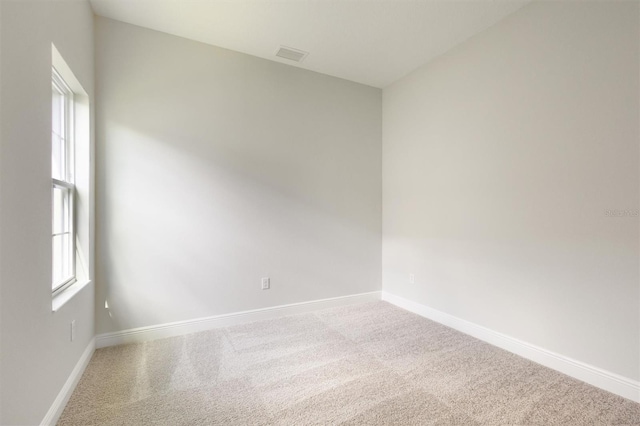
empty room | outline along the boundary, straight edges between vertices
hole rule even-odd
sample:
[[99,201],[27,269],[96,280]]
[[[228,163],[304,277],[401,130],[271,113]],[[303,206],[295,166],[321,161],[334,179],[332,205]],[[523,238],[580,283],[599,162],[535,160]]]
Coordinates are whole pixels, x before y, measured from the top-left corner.
[[0,425],[640,425],[640,1],[434,0],[0,0]]

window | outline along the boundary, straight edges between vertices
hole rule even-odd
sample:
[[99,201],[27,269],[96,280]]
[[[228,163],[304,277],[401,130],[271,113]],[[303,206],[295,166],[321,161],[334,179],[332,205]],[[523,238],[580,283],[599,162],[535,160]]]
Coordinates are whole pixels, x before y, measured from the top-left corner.
[[57,311],[91,283],[94,272],[93,267],[94,245],[93,235],[94,209],[93,180],[93,141],[91,125],[91,99],[74,73],[55,46],[51,44],[51,82],[52,86],[51,111],[51,168],[52,188],[51,192],[52,218],[52,265],[50,282],[52,286],[52,313]]
[[75,207],[76,189],[74,183],[74,94],[54,67],[52,70],[52,234],[52,260],[53,264],[52,283],[52,291],[57,293],[73,283],[75,279]]

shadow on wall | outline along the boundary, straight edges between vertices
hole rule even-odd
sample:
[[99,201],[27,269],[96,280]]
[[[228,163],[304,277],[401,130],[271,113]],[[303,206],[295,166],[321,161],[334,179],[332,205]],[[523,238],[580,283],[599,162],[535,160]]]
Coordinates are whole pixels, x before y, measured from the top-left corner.
[[[288,298],[283,301],[272,299],[271,305],[310,299],[304,282],[311,282],[325,289],[310,298],[326,297],[327,289],[341,293],[340,284],[346,280],[362,283],[361,292],[367,291],[376,280],[373,268],[363,274],[363,266],[374,265],[379,251],[380,227],[376,220],[379,211],[375,193],[351,196],[361,176],[342,182],[332,170],[313,170],[305,164],[292,161],[269,165],[250,155],[245,164],[241,164],[243,152],[238,149],[217,149],[214,144],[201,143],[173,145],[116,125],[111,125],[102,155],[100,198],[99,253],[98,281],[101,289],[98,307],[108,305],[110,329],[117,329],[167,322],[167,312],[184,319],[248,309],[240,304],[229,309],[225,301],[244,297],[244,291],[256,289],[259,276],[272,276],[279,284],[288,281]],[[306,162],[312,162],[316,157],[311,155]],[[337,160],[331,167],[341,167]]]

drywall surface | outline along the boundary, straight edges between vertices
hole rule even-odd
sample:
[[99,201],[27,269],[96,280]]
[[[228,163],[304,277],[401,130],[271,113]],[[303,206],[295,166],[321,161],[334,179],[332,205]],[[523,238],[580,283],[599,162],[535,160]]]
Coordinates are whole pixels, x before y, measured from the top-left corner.
[[[305,301],[380,290],[381,281],[381,90],[99,17],[96,21],[97,265],[97,329],[99,333]],[[261,290],[261,277],[271,278],[271,290]]]
[[[2,351],[0,358],[0,425],[40,424],[78,360],[94,335],[94,291],[91,285],[87,286],[57,312],[52,313],[51,276],[51,46],[53,42],[89,95],[93,95],[94,62],[93,57],[93,15],[89,4],[84,1],[1,1],[1,73],[0,96],[2,100],[0,118],[1,125],[0,178],[1,185],[0,248],[1,323],[0,340]],[[70,343],[70,321],[76,319],[76,339]]]
[[[383,290],[634,380],[640,379],[639,278],[639,64],[638,2],[535,2],[384,90],[383,97]],[[409,283],[409,274],[415,274],[415,283]]]

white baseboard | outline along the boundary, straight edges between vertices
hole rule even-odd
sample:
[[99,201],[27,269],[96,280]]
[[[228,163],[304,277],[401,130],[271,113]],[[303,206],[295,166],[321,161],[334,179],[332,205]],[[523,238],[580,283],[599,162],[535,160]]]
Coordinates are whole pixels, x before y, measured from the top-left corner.
[[42,426],[47,426],[56,424],[70,398],[75,388],[86,368],[96,348],[96,341],[94,337],[89,343],[54,401],[41,423]]
[[409,311],[467,334],[545,366],[592,385],[636,402],[640,402],[640,382],[616,374],[533,345],[476,324],[401,297],[382,291],[382,300],[383,300]]
[[270,319],[295,314],[310,312],[322,309],[381,300],[381,291],[372,292],[284,305],[201,318],[149,326],[102,334],[96,336],[96,348],[100,348],[122,344],[139,342],[182,335],[211,329],[261,320]]

